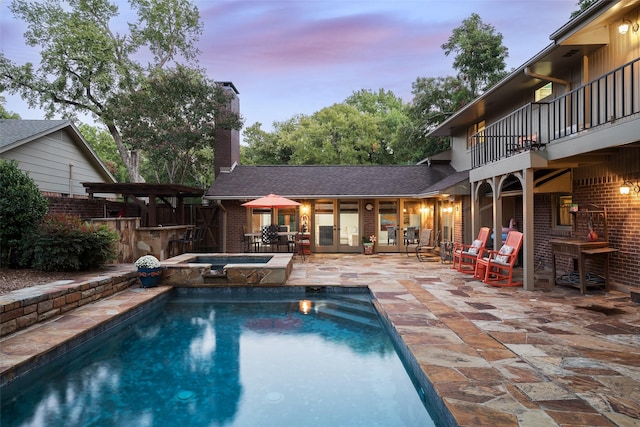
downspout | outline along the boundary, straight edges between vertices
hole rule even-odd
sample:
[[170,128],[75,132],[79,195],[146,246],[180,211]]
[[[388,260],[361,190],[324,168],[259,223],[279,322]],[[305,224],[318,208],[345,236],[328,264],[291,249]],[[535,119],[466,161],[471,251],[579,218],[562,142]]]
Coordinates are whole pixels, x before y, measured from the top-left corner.
[[560,79],[531,72],[530,68],[528,66],[524,68],[524,72],[526,76],[539,79],[544,81],[548,81],[556,83],[563,84],[566,88],[566,93],[570,92],[571,88],[570,82],[565,80]]
[[73,164],[71,163],[69,163],[68,168],[69,166],[69,170],[68,187],[68,193],[70,198],[73,198]]
[[222,226],[222,246],[221,251],[222,253],[226,253],[227,240],[227,211],[222,204],[221,200],[217,199],[219,200],[216,200],[216,206],[220,208],[221,209],[223,213]]

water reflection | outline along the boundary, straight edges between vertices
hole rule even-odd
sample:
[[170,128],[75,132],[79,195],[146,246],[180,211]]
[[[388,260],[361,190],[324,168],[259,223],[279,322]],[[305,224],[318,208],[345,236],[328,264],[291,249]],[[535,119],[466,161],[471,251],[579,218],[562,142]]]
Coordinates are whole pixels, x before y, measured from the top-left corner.
[[304,305],[299,301],[239,303],[212,303],[197,299],[184,298],[173,301],[144,317],[109,340],[91,344],[92,353],[69,359],[66,366],[30,382],[27,394],[2,406],[2,426],[134,425],[139,426],[272,426],[295,425],[290,422],[302,413],[319,421],[305,425],[339,425],[356,414],[364,425],[414,425],[415,418],[422,420],[426,413],[394,352],[392,343],[380,325],[373,310],[347,314],[337,309],[331,301],[316,300]]

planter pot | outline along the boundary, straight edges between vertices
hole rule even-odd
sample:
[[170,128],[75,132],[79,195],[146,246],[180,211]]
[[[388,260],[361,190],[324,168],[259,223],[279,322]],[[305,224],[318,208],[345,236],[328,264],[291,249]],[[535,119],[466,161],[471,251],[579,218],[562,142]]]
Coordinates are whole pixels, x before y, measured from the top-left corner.
[[138,274],[142,287],[154,287],[158,285],[159,280],[162,273],[162,267],[158,267],[156,268],[138,268]]
[[374,244],[372,243],[365,243],[363,244],[364,248],[364,254],[367,255],[372,255],[374,251]]

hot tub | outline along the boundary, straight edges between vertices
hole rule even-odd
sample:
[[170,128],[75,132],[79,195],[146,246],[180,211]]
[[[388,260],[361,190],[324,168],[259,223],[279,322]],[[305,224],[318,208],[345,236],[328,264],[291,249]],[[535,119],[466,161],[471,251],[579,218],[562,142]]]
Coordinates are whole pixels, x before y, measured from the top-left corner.
[[276,253],[254,254],[249,255],[245,253],[236,254],[220,253],[186,253],[161,262],[166,271],[163,274],[161,283],[173,285],[175,287],[184,287],[208,285],[212,286],[245,285],[281,285],[285,284],[292,270],[293,262],[293,253]]

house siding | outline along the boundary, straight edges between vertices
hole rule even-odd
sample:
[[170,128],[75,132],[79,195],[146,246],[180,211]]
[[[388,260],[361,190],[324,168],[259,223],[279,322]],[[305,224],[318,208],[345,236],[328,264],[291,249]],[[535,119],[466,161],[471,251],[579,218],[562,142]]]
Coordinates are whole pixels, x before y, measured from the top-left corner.
[[[86,191],[81,182],[101,182],[106,179],[86,159],[86,154],[81,151],[70,137],[66,131],[62,130],[44,136],[37,140],[19,146],[14,149],[2,154],[3,159],[18,161],[20,169],[28,173],[31,178],[35,181],[42,192],[47,192],[72,195],[85,195]],[[73,165],[71,169],[71,191],[70,188],[70,164]]]

